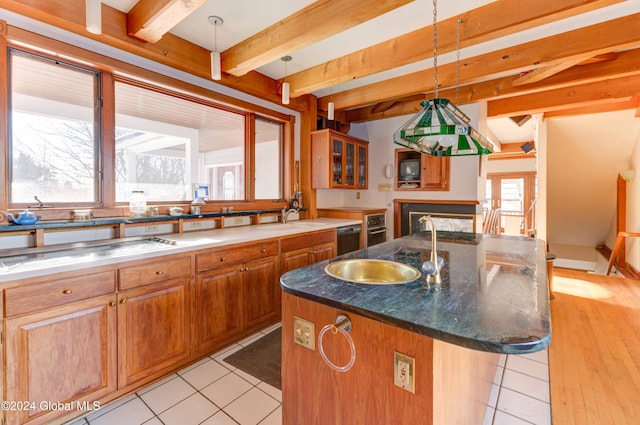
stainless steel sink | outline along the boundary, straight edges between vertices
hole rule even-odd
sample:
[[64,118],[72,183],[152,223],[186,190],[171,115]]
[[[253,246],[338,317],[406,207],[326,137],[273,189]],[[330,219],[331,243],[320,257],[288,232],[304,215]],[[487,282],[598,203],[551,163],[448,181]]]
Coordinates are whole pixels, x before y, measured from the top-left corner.
[[330,263],[325,267],[325,272],[333,277],[355,283],[379,285],[408,283],[420,278],[421,274],[416,268],[402,263],[385,260],[369,259],[348,259],[346,260],[341,260]]

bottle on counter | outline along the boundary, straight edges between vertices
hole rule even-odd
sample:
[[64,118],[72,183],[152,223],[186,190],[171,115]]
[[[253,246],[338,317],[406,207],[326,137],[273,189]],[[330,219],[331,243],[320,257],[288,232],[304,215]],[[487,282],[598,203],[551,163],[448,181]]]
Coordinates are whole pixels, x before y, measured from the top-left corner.
[[190,206],[190,213],[194,215],[200,215],[202,212],[202,206],[207,204],[206,203],[202,198],[198,197],[198,198],[194,199]]
[[130,216],[135,217],[142,217],[146,216],[147,205],[145,196],[143,191],[137,190],[132,192],[129,201]]

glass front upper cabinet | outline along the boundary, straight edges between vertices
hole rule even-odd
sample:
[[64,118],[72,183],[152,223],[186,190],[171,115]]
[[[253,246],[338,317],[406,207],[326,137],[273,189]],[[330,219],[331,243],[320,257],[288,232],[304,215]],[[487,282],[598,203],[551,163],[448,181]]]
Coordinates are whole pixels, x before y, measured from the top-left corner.
[[360,189],[366,189],[368,184],[368,142],[330,129],[312,131],[312,187],[316,189],[327,188]]

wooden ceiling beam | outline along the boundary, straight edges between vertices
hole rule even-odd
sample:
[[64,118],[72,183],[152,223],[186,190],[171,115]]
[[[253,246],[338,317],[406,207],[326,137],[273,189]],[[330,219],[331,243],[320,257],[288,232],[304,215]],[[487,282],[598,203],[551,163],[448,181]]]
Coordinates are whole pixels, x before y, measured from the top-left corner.
[[[55,26],[64,30],[90,38],[111,46],[176,69],[206,79],[210,79],[210,51],[169,33],[156,43],[147,43],[127,35],[127,15],[103,3],[102,8],[103,27],[101,35],[90,34],[85,28],[84,0],[0,0],[0,7],[12,12]],[[218,83],[257,97],[279,104],[280,100],[277,81],[257,72],[253,71],[240,78],[225,74]],[[308,111],[308,103],[291,98],[290,108],[299,111]]]
[[544,119],[560,117],[575,116],[611,112],[626,110],[633,110],[639,107],[638,101],[634,100],[628,101],[612,102],[600,103],[581,107],[562,109],[560,110],[548,111],[543,114]]
[[[524,142],[506,143],[501,143],[501,150],[498,152],[494,151],[491,155],[488,156],[488,160],[498,160],[517,159],[521,159],[536,158],[536,147],[534,141],[522,141]],[[533,146],[533,150],[529,152],[524,152],[521,146],[528,143]]]
[[[500,74],[526,71],[538,66],[547,66],[566,61],[571,61],[577,57],[584,59],[585,55],[593,56],[617,50],[631,49],[640,45],[640,14],[633,14],[594,25],[533,41],[519,45],[461,60],[461,69],[460,84],[466,84]],[[347,109],[433,90],[433,68],[323,97],[319,99],[319,108],[325,108],[328,101],[333,101],[336,109]],[[438,67],[439,85],[443,87],[455,86],[456,79],[456,63],[450,63]]]
[[[549,66],[537,68],[518,77],[513,84],[516,86],[534,83],[541,81],[547,78],[572,67],[584,61],[586,58],[573,58],[573,59],[554,64]],[[587,60],[590,56],[586,56]]]
[[[615,60],[596,62],[589,65],[577,66],[564,71],[537,83],[533,83],[525,86],[516,86],[512,83],[520,77],[516,76],[504,77],[488,81],[470,84],[458,88],[458,104],[463,104],[505,98],[520,95],[596,82],[614,78],[636,75],[640,75],[640,48],[617,53]],[[352,122],[360,122],[416,113],[420,108],[419,102],[424,99],[434,97],[431,92],[398,99],[393,107],[381,112],[374,111],[372,106],[368,106],[347,110],[346,119]],[[455,100],[455,89],[439,90],[439,96]]]
[[612,52],[604,54],[603,54],[591,57],[577,64],[580,65],[588,65],[594,63],[614,60],[617,58],[618,54],[617,52]]
[[391,108],[396,102],[397,101],[386,101],[388,102],[383,102],[379,103],[372,107],[372,112],[374,113],[378,113],[383,112]]
[[487,117],[498,117],[522,114],[544,113],[549,111],[596,105],[608,102],[618,102],[631,100],[635,96],[640,85],[640,74],[628,77],[624,77],[592,83],[507,98],[489,101],[487,111]]
[[279,59],[284,56],[325,39],[406,4],[414,0],[318,0],[307,7],[237,44],[221,53],[223,71],[236,76],[241,76],[264,65]]
[[147,42],[154,43],[158,41],[175,26],[201,6],[207,1],[205,0],[139,0],[127,14],[127,27],[129,35]]
[[[471,10],[438,23],[438,52],[441,54],[457,50],[458,19],[462,21],[459,45],[463,48],[501,37],[561,19],[620,2],[622,0],[567,0],[560,2],[556,0],[545,0],[537,1],[535,7],[522,7],[521,0],[498,0],[487,5]],[[425,27],[361,50],[304,70],[286,77],[291,86],[291,96],[294,97],[408,64],[431,58],[433,54],[433,26]]]

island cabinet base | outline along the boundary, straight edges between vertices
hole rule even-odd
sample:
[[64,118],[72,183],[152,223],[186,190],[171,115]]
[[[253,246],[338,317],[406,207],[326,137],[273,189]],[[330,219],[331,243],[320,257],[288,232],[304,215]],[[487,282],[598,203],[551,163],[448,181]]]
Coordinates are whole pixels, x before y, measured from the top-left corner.
[[[334,424],[338,425],[377,424],[482,424],[500,354],[476,351],[439,341],[413,332],[282,292],[282,329],[283,333],[282,374],[283,425]],[[336,323],[337,314],[345,314],[352,322],[351,336],[355,346],[356,358],[352,368],[345,372],[333,371],[320,356],[318,335],[325,325]],[[328,359],[338,366],[348,365],[351,351],[344,334],[328,332],[323,334],[322,345]],[[415,393],[410,392],[394,384],[394,351],[413,357],[415,361]],[[315,323],[315,350],[311,350],[294,342],[294,316]]]

